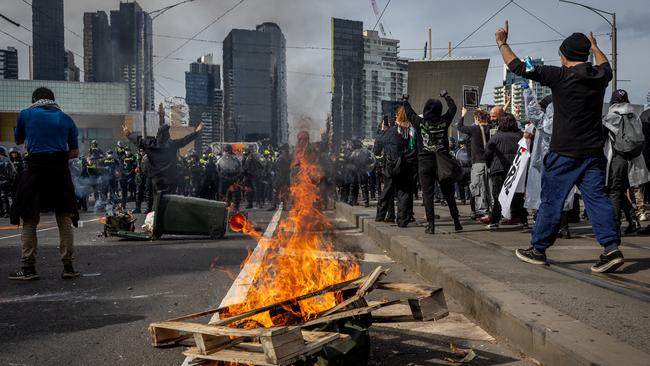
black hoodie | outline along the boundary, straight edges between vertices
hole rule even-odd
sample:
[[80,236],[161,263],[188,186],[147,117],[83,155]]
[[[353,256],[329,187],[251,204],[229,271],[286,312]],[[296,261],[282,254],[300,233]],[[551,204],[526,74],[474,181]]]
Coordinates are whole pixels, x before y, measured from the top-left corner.
[[175,140],[170,138],[169,125],[164,125],[159,128],[156,138],[143,138],[133,133],[128,136],[128,139],[141,149],[143,149],[147,155],[148,161],[148,172],[152,178],[172,178],[176,173],[176,167],[178,150],[196,139],[200,135],[195,131],[182,138]]
[[429,99],[426,103],[423,112],[423,117],[420,117],[413,109],[408,101],[404,101],[404,107],[406,111],[408,119],[415,128],[417,133],[417,142],[419,155],[433,155],[436,151],[441,152],[449,152],[449,145],[448,130],[457,111],[456,104],[450,96],[446,94],[445,98],[448,108],[446,113],[442,116],[442,103],[437,99]]

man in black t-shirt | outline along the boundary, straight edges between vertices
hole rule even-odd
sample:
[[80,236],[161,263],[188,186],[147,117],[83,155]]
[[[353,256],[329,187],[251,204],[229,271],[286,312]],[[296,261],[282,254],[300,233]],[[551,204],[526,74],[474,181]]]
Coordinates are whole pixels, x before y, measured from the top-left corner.
[[[606,193],[605,182],[607,161],[603,153],[604,139],[601,118],[605,90],[612,78],[612,70],[606,56],[599,48],[592,33],[588,37],[581,33],[575,33],[564,40],[560,48],[562,67],[541,65],[529,69],[515,54],[508,45],[508,21],[495,35],[497,44],[505,63],[512,72],[525,78],[533,80],[551,88],[554,108],[554,124],[549,154],[545,158],[542,179],[541,203],[532,235],[530,249],[517,249],[516,256],[523,261],[534,264],[546,264],[545,250],[554,243],[558,232],[563,203],[573,186],[577,186],[582,194],[596,239],[605,249],[597,263],[590,268],[594,272],[613,272],[625,262],[619,248],[620,234],[615,222],[614,208]],[[587,62],[590,52],[594,55],[595,61],[593,65]]]

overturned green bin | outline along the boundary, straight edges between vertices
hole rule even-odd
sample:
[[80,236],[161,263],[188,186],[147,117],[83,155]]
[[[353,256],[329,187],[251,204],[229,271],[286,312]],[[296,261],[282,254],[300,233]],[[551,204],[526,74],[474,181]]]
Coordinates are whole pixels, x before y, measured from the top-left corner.
[[219,239],[225,237],[227,225],[227,204],[223,202],[163,193],[159,192],[154,198],[154,222],[152,236],[145,233],[125,231],[120,231],[110,234],[123,238],[135,240],[153,240],[158,239],[164,235],[187,235],[208,236],[212,239]]

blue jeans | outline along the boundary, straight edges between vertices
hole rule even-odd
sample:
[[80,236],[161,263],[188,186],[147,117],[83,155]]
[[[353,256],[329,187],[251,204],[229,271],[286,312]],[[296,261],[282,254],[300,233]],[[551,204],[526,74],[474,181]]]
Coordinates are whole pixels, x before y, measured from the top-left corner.
[[593,231],[599,244],[604,247],[606,252],[616,249],[620,243],[620,234],[617,228],[613,206],[606,192],[605,180],[606,176],[607,159],[603,156],[584,158],[570,158],[550,151],[544,159],[542,178],[541,202],[532,234],[531,244],[537,252],[544,253],[555,241],[560,225],[560,219],[565,199],[574,185],[578,187],[582,195]]

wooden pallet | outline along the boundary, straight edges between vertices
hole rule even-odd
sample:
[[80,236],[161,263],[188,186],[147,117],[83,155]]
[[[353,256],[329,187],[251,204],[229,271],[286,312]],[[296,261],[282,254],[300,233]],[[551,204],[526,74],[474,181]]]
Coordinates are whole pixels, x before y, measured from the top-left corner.
[[[409,303],[411,315],[387,316],[372,316],[373,322],[416,321],[437,320],[448,315],[445,299],[441,288],[415,284],[378,282],[389,270],[378,267],[370,275],[328,287],[324,289],[207,324],[189,322],[214,313],[229,314],[229,308],[215,309],[180,317],[162,322],[152,323],[149,327],[152,343],[156,347],[176,344],[191,345],[183,354],[197,360],[214,360],[256,365],[288,365],[300,358],[318,352],[324,347],[334,342],[348,338],[345,334],[325,332],[317,332],[303,329],[345,318],[368,315],[381,308],[401,303]],[[285,306],[295,304],[302,300],[322,295],[334,291],[354,291],[354,293],[336,306],[324,312],[317,317],[301,324],[270,328],[241,329],[228,326],[235,322],[246,319],[263,312],[278,310]],[[365,301],[365,296],[374,289],[409,294],[407,298],[369,304]]]

